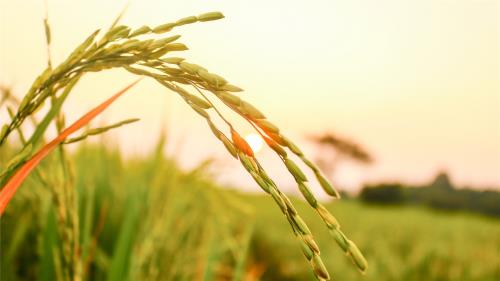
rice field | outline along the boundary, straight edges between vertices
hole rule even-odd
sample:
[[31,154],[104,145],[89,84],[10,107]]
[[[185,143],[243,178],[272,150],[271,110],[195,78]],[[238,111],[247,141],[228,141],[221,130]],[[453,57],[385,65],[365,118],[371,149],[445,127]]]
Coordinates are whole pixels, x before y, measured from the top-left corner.
[[[237,281],[270,280],[500,280],[500,224],[498,220],[467,214],[438,213],[423,209],[401,207],[387,208],[361,205],[357,200],[338,201],[339,195],[317,166],[256,107],[243,99],[240,94],[243,90],[220,76],[177,55],[189,47],[180,41],[179,27],[224,19],[221,12],[209,12],[154,26],[130,27],[121,23],[122,14],[107,28],[88,34],[63,61],[55,62],[51,58],[52,34],[48,13],[43,21],[47,48],[47,65],[25,94],[17,98],[8,87],[1,87],[2,120],[0,134],[0,210],[1,280],[46,280],[69,281],[100,280],[230,280]],[[208,161],[189,171],[179,169],[174,156],[165,157],[165,138],[160,138],[155,150],[145,157],[122,158],[122,153],[103,141],[91,144],[85,140],[139,120],[132,118],[95,128],[92,121],[142,79],[156,81],[171,94],[176,94],[205,122],[213,135],[255,182],[261,195],[243,194],[215,183],[206,170]],[[82,77],[88,74],[118,68],[123,69],[138,78],[70,124],[66,123],[64,103]],[[228,110],[254,129],[254,134],[274,152],[293,179],[302,196],[297,199],[285,194],[261,165],[258,158],[235,124],[220,108]],[[315,180],[334,201],[320,202],[307,186]],[[47,131],[56,128],[56,137],[49,141]],[[314,175],[308,178],[299,166],[307,168]]]
[[[1,219],[1,280],[65,280],[64,262],[74,262],[81,271],[81,280],[314,280],[315,276],[287,222],[272,198],[261,195],[247,195],[216,185],[204,171],[204,165],[190,171],[180,171],[174,160],[163,157],[161,141],[156,151],[145,158],[121,159],[120,152],[101,145],[83,144],[70,158],[77,173],[75,180],[77,204],[79,249],[74,261],[65,246],[72,235],[66,225],[58,220],[57,209],[52,202],[53,193],[40,183],[35,175],[30,176]],[[429,210],[406,207],[376,207],[363,205],[354,200],[336,201],[325,205],[343,224],[343,228],[364,252],[369,264],[366,274],[360,274],[332,239],[327,228],[305,201],[292,199],[298,211],[307,222],[319,245],[325,265],[335,280],[500,280],[500,221],[463,213],[437,213]],[[50,156],[42,165],[46,169],[58,157]],[[0,152],[2,160],[8,152],[5,145]]]

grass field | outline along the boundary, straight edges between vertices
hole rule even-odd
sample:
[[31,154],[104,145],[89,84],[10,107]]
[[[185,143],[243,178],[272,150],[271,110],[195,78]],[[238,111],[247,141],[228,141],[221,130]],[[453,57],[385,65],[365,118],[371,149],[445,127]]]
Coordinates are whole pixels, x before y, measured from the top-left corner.
[[[147,158],[123,160],[118,152],[100,145],[83,145],[72,157],[76,178],[79,223],[78,232],[64,231],[65,225],[57,222],[57,212],[61,211],[51,201],[52,192],[39,184],[36,177],[32,176],[19,191],[1,220],[1,280],[63,280],[62,262],[73,262],[82,268],[83,280],[290,280],[314,280],[314,276],[283,216],[270,197],[243,194],[218,187],[205,173],[203,165],[191,171],[181,171],[173,160],[163,158],[160,147]],[[366,255],[370,266],[365,276],[361,275],[339,249],[316,214],[303,202],[297,199],[295,203],[316,237],[333,280],[500,280],[500,221],[463,213],[439,213],[427,210],[407,207],[379,207],[363,205],[354,200],[332,202],[327,206],[343,224],[343,229],[358,245]],[[75,234],[81,245],[76,262],[65,256],[69,250],[65,247]],[[42,171],[53,177],[59,177],[59,171],[50,171],[51,161],[58,161],[55,156],[43,162]],[[0,159],[8,159],[9,150],[3,145]]]
[[[331,209],[344,224],[344,230],[354,238],[367,256],[370,267],[365,276],[357,274],[335,246],[321,224],[317,223],[311,226],[313,232],[317,234],[319,244],[323,251],[327,265],[337,280],[497,280],[500,276],[500,221],[466,214],[454,214],[438,213],[428,210],[406,207],[396,207],[386,208],[363,205],[353,201],[330,204]],[[268,247],[280,245],[274,261],[279,260],[279,268],[283,268],[282,275],[288,278],[283,280],[309,280],[307,269],[299,265],[303,262],[299,253],[292,251],[294,241],[286,237],[286,225],[280,222],[281,218],[272,212],[264,211],[257,213],[262,230],[271,228],[277,231],[261,231],[256,235],[266,242]],[[305,208],[298,211],[304,212],[306,219],[313,220],[313,214]],[[254,198],[255,205],[264,205],[272,207],[261,198]],[[255,208],[259,210],[265,210],[268,208]]]

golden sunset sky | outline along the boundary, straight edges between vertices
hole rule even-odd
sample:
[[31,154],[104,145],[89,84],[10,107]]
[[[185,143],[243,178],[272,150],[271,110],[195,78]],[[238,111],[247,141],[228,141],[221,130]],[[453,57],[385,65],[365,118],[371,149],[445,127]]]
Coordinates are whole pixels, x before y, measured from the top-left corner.
[[[135,28],[145,24],[152,26],[209,11],[221,11],[227,17],[220,21],[186,26],[173,31],[190,47],[189,51],[176,54],[219,74],[246,90],[242,95],[259,108],[286,133],[298,141],[313,158],[318,152],[307,140],[306,136],[332,131],[363,144],[374,155],[376,162],[371,166],[363,167],[348,163],[339,167],[335,181],[341,187],[355,190],[361,183],[398,180],[419,184],[429,181],[440,170],[447,170],[456,184],[481,187],[500,186],[500,8],[498,0],[445,0],[255,1],[144,1],[134,0],[121,22]],[[144,80],[111,108],[95,125],[115,122],[130,117],[142,118],[140,122],[120,129],[109,140],[118,143],[129,155],[151,151],[161,129],[167,129],[170,141],[167,151],[188,168],[205,158],[215,156],[215,167],[228,173],[221,181],[247,186],[246,177],[210,133],[204,121],[197,116],[176,96],[151,81]],[[11,85],[19,96],[27,90],[34,79],[46,66],[46,53],[42,20],[45,13],[44,1],[0,1],[0,83]],[[122,1],[62,1],[48,0],[48,10],[53,36],[52,56],[55,63],[62,61],[74,47],[96,29],[107,28],[126,3]],[[133,80],[132,76],[119,69],[104,73],[88,75],[76,88],[65,107],[69,120],[73,120]],[[292,183],[268,152],[263,152],[264,163],[279,176],[278,183],[287,184]]]

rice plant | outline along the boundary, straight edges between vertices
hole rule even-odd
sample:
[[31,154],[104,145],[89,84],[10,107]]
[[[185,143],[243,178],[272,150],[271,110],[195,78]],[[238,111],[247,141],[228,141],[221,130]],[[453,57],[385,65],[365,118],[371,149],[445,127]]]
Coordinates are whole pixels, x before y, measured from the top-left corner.
[[[104,127],[88,129],[78,136],[69,137],[89,123],[138,81],[134,82],[89,112],[70,126],[66,125],[63,108],[64,103],[73,88],[84,75],[91,72],[99,72],[114,68],[121,68],[138,76],[155,80],[162,86],[181,97],[191,109],[204,119],[213,134],[265,192],[273,199],[288,223],[312,269],[318,280],[329,280],[330,276],[320,256],[320,250],[307,224],[301,217],[290,200],[280,189],[261,164],[248,144],[241,136],[238,130],[212,101],[217,100],[247,121],[264,140],[269,148],[273,150],[296,181],[298,189],[323,222],[338,245],[352,260],[358,269],[363,272],[367,269],[367,262],[355,244],[342,232],[336,219],[316,198],[308,186],[309,180],[292,158],[297,158],[314,173],[315,179],[327,194],[337,199],[340,195],[319,170],[289,138],[259,110],[238,95],[243,90],[216,74],[179,56],[179,52],[188,50],[187,46],[179,42],[180,36],[172,32],[185,25],[224,19],[223,13],[211,12],[195,16],[191,16],[157,26],[144,26],[133,28],[119,24],[120,15],[106,31],[97,30],[91,34],[60,64],[54,65],[49,56],[47,68],[36,78],[28,91],[17,104],[5,90],[2,99],[12,104],[7,108],[12,120],[3,124],[0,134],[0,145],[5,147],[15,132],[22,145],[14,147],[18,150],[3,167],[0,174],[0,182],[3,187],[0,193],[0,212],[24,212],[6,207],[22,183],[32,171],[39,182],[51,191],[55,215],[54,219],[61,242],[60,249],[54,249],[58,280],[82,280],[86,264],[81,254],[81,222],[78,213],[78,195],[75,190],[75,170],[66,150],[66,145],[79,142],[87,138],[135,121],[137,119],[129,119]],[[57,152],[57,159],[51,158],[51,173],[35,168],[53,151]],[[60,134],[48,143],[45,139],[46,131],[53,123]],[[34,119],[35,114],[46,102],[50,102],[50,108],[40,121]],[[51,43],[51,32],[49,22],[46,18],[44,22],[48,51]],[[23,129],[29,119],[34,125],[35,131],[26,137]],[[216,118],[223,121],[224,127],[217,126]],[[136,274],[155,274],[150,272]],[[131,254],[124,249],[123,253]]]

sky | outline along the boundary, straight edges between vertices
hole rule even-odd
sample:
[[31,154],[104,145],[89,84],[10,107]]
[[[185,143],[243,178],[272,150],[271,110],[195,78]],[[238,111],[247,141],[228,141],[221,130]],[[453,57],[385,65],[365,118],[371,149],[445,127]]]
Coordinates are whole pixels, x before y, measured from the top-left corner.
[[[134,27],[146,24],[152,26],[209,11],[221,11],[227,17],[220,21],[186,26],[175,30],[190,50],[179,55],[227,78],[232,83],[245,89],[244,97],[260,109],[314,159],[320,152],[306,137],[331,131],[360,143],[374,156],[375,162],[369,166],[362,166],[349,162],[341,163],[333,181],[343,189],[356,190],[363,184],[384,181],[401,181],[418,184],[429,182],[440,169],[447,171],[456,185],[482,187],[500,186],[500,6],[497,0],[438,0],[264,1],[187,1],[131,1],[122,23]],[[214,157],[215,174],[221,182],[254,188],[249,179],[212,136],[204,121],[197,116],[176,96],[151,81],[144,80],[108,110],[96,124],[101,125],[133,117],[141,118],[140,122],[117,130],[106,141],[118,145],[129,155],[143,154],[151,151],[161,131],[166,130],[169,138],[168,153],[178,158],[182,166],[192,167],[209,157]],[[34,79],[45,67],[47,59],[42,19],[45,13],[44,1],[0,1],[0,83],[11,85],[19,97],[27,90]],[[106,28],[125,5],[125,1],[76,1],[48,0],[48,12],[53,35],[52,58],[55,63],[61,62],[87,35],[99,28]],[[65,106],[68,120],[73,120],[133,80],[132,76],[120,70],[112,70],[104,73],[87,75],[77,86]],[[258,154],[283,185],[292,185],[292,181],[269,151]],[[250,128],[242,128],[244,134],[250,133]]]

